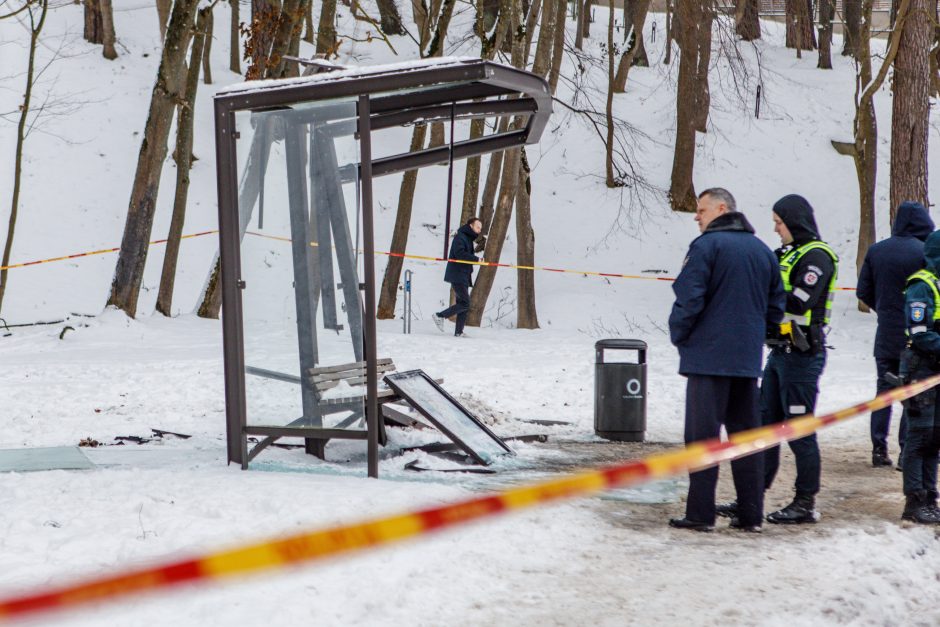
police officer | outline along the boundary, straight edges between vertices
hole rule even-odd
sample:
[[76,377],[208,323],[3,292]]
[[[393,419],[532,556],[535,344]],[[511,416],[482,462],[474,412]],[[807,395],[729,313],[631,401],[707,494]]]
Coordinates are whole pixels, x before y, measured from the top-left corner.
[[[786,296],[784,321],[778,329],[769,329],[768,342],[772,348],[764,370],[761,391],[761,412],[763,425],[778,423],[801,415],[814,413],[818,394],[818,382],[826,363],[825,328],[829,323],[837,276],[838,257],[831,247],[821,240],[812,207],[806,199],[798,195],[786,195],[772,207],[775,230],[784,246],[777,250]],[[780,524],[815,523],[820,517],[815,509],[815,497],[820,487],[820,454],[816,435],[812,434],[788,443],[796,460],[795,498],[788,506],[767,515],[768,522]],[[765,490],[771,487],[779,466],[779,445],[765,451]]]
[[[940,524],[940,510],[937,506],[937,472],[940,447],[940,419],[937,388],[933,388],[912,398],[906,403],[907,417],[905,444],[902,454],[903,488],[907,501],[901,518],[923,524]],[[908,347],[902,352],[900,368],[902,378],[906,381],[923,379],[940,372],[940,263],[940,231],[936,231],[927,237],[924,247],[926,268],[916,272],[909,277],[905,294],[905,310],[909,340]]]

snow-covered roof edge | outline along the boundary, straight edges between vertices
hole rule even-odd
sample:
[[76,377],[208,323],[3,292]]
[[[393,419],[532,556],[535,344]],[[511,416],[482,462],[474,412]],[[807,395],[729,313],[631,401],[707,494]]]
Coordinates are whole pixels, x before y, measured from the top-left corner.
[[[369,76],[451,66],[471,62],[481,62],[481,57],[440,57],[438,58],[414,60],[390,64],[366,66],[357,66],[342,70],[315,74],[310,76],[302,77],[248,81],[227,86],[220,89],[216,92],[216,97],[227,96],[237,93],[248,93],[260,91],[276,87],[283,87],[304,85]],[[503,65],[498,63],[491,62],[495,65]]]

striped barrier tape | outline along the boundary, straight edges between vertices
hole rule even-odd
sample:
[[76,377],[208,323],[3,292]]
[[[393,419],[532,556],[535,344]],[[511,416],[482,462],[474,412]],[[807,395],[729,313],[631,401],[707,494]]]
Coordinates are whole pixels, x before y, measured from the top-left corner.
[[[467,265],[550,272],[557,273],[566,273],[601,277],[640,280],[674,282],[676,277],[657,277],[638,275],[567,269],[509,264],[505,263],[451,259],[444,257],[429,256],[385,251],[374,251],[375,255],[430,262],[450,262]],[[291,238],[249,231],[248,235],[285,242],[291,242]],[[835,289],[841,291],[856,291],[855,287],[836,287]],[[319,247],[318,242],[310,242],[310,247]],[[365,252],[359,249],[360,253]]]
[[[671,282],[675,281],[675,277],[654,277],[638,275],[580,270],[509,264],[496,262],[478,261],[474,262],[443,257],[439,257],[382,251],[375,251],[375,255],[430,262],[451,262],[469,265],[559,273],[566,273],[598,277]],[[110,248],[14,264],[6,266],[0,266],[0,271],[26,267],[48,263],[117,252],[121,247]],[[290,238],[249,231],[248,235],[285,242],[291,242]],[[218,233],[218,229],[183,235],[180,239],[188,239]],[[167,239],[150,241],[148,245],[154,245],[166,243]],[[856,291],[851,287],[835,287],[840,291]],[[314,247],[319,246],[315,241],[309,244]]]
[[0,621],[68,608],[142,592],[159,590],[185,583],[227,579],[252,572],[280,569],[292,564],[312,562],[368,548],[377,547],[503,513],[576,496],[582,496],[702,469],[758,452],[783,442],[806,436],[820,429],[909,398],[940,384],[940,374],[884,393],[875,398],[822,416],[805,415],[782,423],[737,433],[724,442],[718,438],[689,445],[684,448],[652,455],[647,458],[601,469],[591,470],[433,508],[311,532],[307,532],[164,564],[91,579],[54,589],[0,600]]
[[[97,250],[33,261],[14,264],[6,266],[0,266],[0,271],[37,265],[54,262],[85,257],[118,252],[121,248],[119,247]],[[218,233],[218,230],[210,230],[181,236],[181,239],[188,239]],[[148,245],[153,245],[167,243],[167,239],[150,241]]]

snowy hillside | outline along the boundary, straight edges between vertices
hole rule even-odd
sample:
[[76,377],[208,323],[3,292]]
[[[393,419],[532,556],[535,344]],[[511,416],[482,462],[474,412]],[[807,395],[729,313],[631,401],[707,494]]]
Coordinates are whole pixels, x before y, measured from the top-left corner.
[[[407,261],[415,276],[415,333],[403,336],[400,320],[379,322],[380,354],[393,355],[400,370],[419,367],[434,375],[502,434],[547,433],[550,447],[518,443],[519,456],[490,479],[408,473],[403,463],[426,456],[398,451],[429,436],[396,432],[380,466],[384,482],[365,481],[364,444],[333,441],[325,463],[295,450],[267,450],[247,473],[226,465],[221,325],[192,315],[218,243],[211,234],[182,244],[173,320],[153,313],[164,248],[151,247],[137,320],[103,310],[117,255],[105,254],[11,270],[2,315],[8,324],[69,319],[49,326],[15,328],[0,339],[0,448],[73,445],[87,436],[109,444],[115,436],[151,437],[154,427],[194,437],[90,450],[94,472],[0,473],[3,564],[0,592],[20,591],[170,554],[190,554],[250,539],[436,503],[540,476],[553,464],[594,463],[550,446],[555,441],[589,445],[593,439],[593,342],[606,337],[638,338],[650,343],[648,439],[654,443],[681,443],[684,387],[665,328],[673,293],[666,282],[545,273],[536,276],[540,331],[514,330],[515,272],[499,270],[484,325],[463,342],[437,332],[429,317],[448,298],[440,264]],[[641,505],[616,497],[576,501],[341,562],[242,583],[131,601],[52,620],[49,624],[114,625],[296,624],[866,624],[937,623],[940,613],[932,599],[940,551],[932,531],[899,529],[900,475],[868,467],[867,417],[823,433],[823,524],[802,535],[777,528],[756,539],[722,534],[692,540],[666,530],[665,521],[680,505]],[[119,59],[109,62],[81,38],[82,6],[55,2],[39,53],[47,66],[36,97],[55,104],[27,140],[22,201],[13,264],[119,246],[148,103],[161,48],[155,8],[146,0],[115,0]],[[801,193],[815,206],[821,233],[841,255],[840,285],[854,286],[858,204],[854,165],[829,145],[851,135],[855,70],[851,60],[834,54],[834,71],[817,70],[814,52],[799,60],[783,46],[783,26],[765,22],[763,41],[739,45],[739,61],[726,40],[713,53],[711,125],[696,149],[695,187],[727,186],[764,241],[776,248],[770,207],[782,194]],[[651,68],[633,68],[626,93],[615,97],[615,114],[635,127],[634,164],[657,192],[604,187],[604,148],[592,125],[559,104],[539,145],[530,147],[537,265],[648,276],[675,276],[698,229],[691,215],[671,213],[665,198],[672,163],[676,65],[662,65],[664,16],[654,13],[646,23]],[[836,298],[829,359],[818,408],[825,411],[869,398],[874,392],[873,317],[859,313],[851,291]],[[211,93],[243,79],[227,70],[227,2],[217,5],[212,87],[200,85],[186,234],[217,229]],[[607,78],[601,51],[606,12],[599,7],[584,58],[568,57],[558,99],[603,110]],[[409,253],[437,256],[442,245],[446,168],[427,168],[419,174]],[[16,110],[25,60],[23,25],[0,20],[0,112]],[[381,41],[344,43],[339,63],[370,65],[416,58],[410,38],[391,38],[398,57]],[[876,98],[881,134],[877,237],[888,235],[888,154],[890,101],[885,91]],[[388,251],[401,176],[376,180],[376,247]],[[446,53],[477,55],[469,5],[459,4]],[[167,159],[152,239],[165,238],[169,222],[175,166]],[[0,163],[13,155],[15,125],[1,122]],[[0,216],[7,216],[12,167],[3,167],[0,181]],[[367,27],[339,7],[347,31],[364,40]],[[774,506],[790,498],[788,474],[769,495]],[[272,323],[285,314],[282,302],[260,311]],[[537,428],[524,419],[564,420],[569,426]],[[388,153],[407,150],[407,132],[400,132],[395,146],[379,146]],[[755,602],[741,605],[728,593],[732,584]],[[752,115],[757,84],[764,94],[759,120]],[[502,260],[515,261],[512,230]],[[636,446],[622,450],[624,458],[649,452]],[[463,164],[459,162],[453,180],[463,182]]]

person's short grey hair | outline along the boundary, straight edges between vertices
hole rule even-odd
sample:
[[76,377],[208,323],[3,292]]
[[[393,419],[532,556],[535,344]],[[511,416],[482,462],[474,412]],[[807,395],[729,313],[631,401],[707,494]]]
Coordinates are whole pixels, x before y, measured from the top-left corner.
[[701,199],[706,196],[716,199],[720,202],[725,204],[729,212],[736,212],[736,201],[733,195],[726,189],[718,187],[714,187],[705,190],[698,195],[698,198]]

